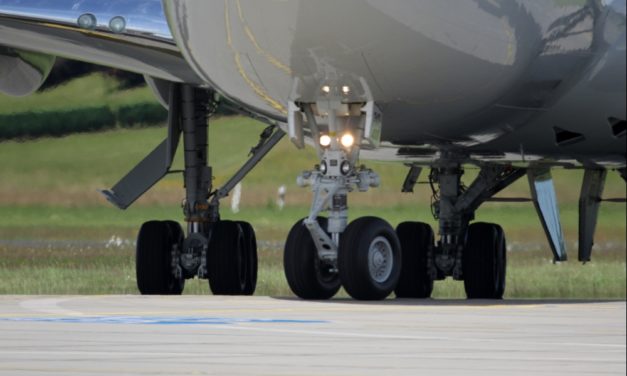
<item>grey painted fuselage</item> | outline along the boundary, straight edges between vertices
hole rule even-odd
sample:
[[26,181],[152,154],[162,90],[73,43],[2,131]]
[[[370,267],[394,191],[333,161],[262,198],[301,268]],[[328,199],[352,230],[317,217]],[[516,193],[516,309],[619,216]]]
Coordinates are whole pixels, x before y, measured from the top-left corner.
[[[80,10],[61,9],[54,19],[71,29],[72,20],[83,12],[118,14],[136,20],[140,2],[155,7],[156,1],[52,1],[0,0],[0,35],[12,30],[11,39],[0,44],[117,66],[166,79],[209,84],[228,97],[256,112],[284,122],[288,100],[313,102],[324,99],[323,86],[352,88],[345,101],[359,102],[369,95],[383,111],[383,148],[363,153],[365,158],[423,161],[434,160],[440,151],[451,151],[479,160],[560,163],[573,161],[584,164],[625,165],[625,136],[613,131],[612,122],[625,120],[625,0],[512,0],[504,1],[306,0],[273,1],[269,0],[164,0],[163,8],[146,15],[140,33],[110,36],[112,41],[133,37],[169,45],[170,53],[157,56],[155,50],[145,46],[131,53],[115,46],[99,52],[81,45],[94,36],[75,29],[76,40],[64,47],[67,35],[59,36],[55,49],[45,44],[46,37],[21,37],[14,22],[25,28],[24,16],[35,7],[55,3],[55,8],[80,4]],[[575,135],[570,142],[559,142],[562,135]],[[158,19],[167,16],[168,31]],[[92,3],[100,4],[98,9],[89,10]],[[154,63],[165,56],[171,61]],[[107,34],[105,25],[99,32]],[[168,66],[177,68],[175,75]]]

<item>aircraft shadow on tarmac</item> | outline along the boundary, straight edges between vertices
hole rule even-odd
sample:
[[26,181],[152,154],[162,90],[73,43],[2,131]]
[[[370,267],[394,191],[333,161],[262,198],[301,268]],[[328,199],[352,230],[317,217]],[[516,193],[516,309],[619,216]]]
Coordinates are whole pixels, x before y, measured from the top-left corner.
[[[485,306],[518,306],[541,305],[566,305],[607,303],[624,302],[624,299],[514,299],[492,300],[485,300],[479,299],[475,300],[455,299],[389,299],[378,301],[360,301],[347,298],[338,298],[340,299],[320,300],[307,300],[307,302],[316,303],[347,305],[362,305],[385,306],[472,306],[478,307]],[[273,299],[285,301],[297,301],[302,300],[294,297],[270,297]]]

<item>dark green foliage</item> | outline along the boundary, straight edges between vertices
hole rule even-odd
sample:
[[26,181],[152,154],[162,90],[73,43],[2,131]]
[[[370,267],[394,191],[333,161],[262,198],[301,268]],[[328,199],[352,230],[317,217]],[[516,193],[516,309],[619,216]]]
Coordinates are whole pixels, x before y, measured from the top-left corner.
[[117,81],[119,89],[128,89],[140,86],[145,83],[143,75],[116,69],[83,62],[77,61],[57,57],[56,62],[45,82],[38,90],[43,91],[53,89],[70,81],[95,72],[101,72]]
[[167,110],[157,103],[140,103],[135,105],[120,107],[116,114],[108,106],[78,109],[65,111],[29,112],[14,114],[0,114],[0,140],[17,139],[32,139],[42,137],[57,137],[75,133],[91,132],[111,129],[117,127],[128,128],[140,125],[152,125],[163,124],[167,119]]
[[119,126],[125,128],[132,127],[138,125],[147,125],[163,123],[167,120],[168,113],[167,110],[157,103],[141,103],[136,105],[119,107],[117,118]]
[[56,137],[78,132],[90,132],[102,130],[115,127],[116,117],[108,107],[94,107],[65,111],[43,112],[29,112],[14,114],[0,114],[0,139],[30,139],[45,136],[49,136]]

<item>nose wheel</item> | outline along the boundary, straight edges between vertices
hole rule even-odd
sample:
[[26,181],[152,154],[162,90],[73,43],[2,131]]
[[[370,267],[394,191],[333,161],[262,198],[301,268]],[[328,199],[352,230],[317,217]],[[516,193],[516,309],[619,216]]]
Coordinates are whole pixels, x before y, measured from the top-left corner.
[[382,219],[374,217],[362,217],[350,223],[347,227],[341,238],[338,256],[338,265],[340,278],[345,289],[351,297],[361,300],[377,300],[386,298],[395,288],[399,280],[401,268],[401,247],[397,236],[393,228]]
[[[292,227],[285,246],[284,263],[286,277],[291,290],[299,297],[305,299],[328,299],[334,296],[342,285],[351,297],[361,300],[378,300],[386,298],[394,289],[398,282],[401,268],[401,250],[399,241],[393,228],[384,220],[374,217],[364,217],[351,222],[343,233],[335,266],[332,260],[324,260],[320,257],[310,232],[301,220]],[[327,228],[327,218],[318,218],[318,222],[322,228]]]
[[[284,253],[284,269],[287,281],[294,294],[303,299],[314,299],[319,300],[328,299],[334,296],[341,286],[340,280],[335,267],[329,262],[325,262],[318,257],[318,253],[310,232],[303,222],[303,220],[299,220],[292,228],[289,233],[286,243]],[[327,218],[317,218],[318,222],[323,229],[327,227]]]

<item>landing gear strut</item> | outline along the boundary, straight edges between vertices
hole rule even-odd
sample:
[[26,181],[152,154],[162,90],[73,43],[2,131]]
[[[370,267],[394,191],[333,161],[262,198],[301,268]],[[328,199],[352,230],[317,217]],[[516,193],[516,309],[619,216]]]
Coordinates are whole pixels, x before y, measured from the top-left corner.
[[187,85],[170,84],[168,138],[126,176],[110,190],[103,192],[109,201],[123,209],[129,206],[148,189],[169,172],[181,133],[183,133],[185,198],[182,206],[187,224],[187,237],[176,221],[152,221],[144,223],[138,235],[136,255],[136,276],[139,289],[142,294],[182,294],[185,279],[198,278],[209,280],[209,287],[214,294],[225,295],[251,295],[255,292],[257,277],[257,249],[255,232],[248,222],[221,220],[219,212],[220,199],[226,197],[230,191],[278,142],[284,135],[273,123],[265,130],[258,145],[252,150],[250,158],[243,166],[223,187],[212,192],[212,170],[208,163],[208,120],[216,104],[212,92]]

